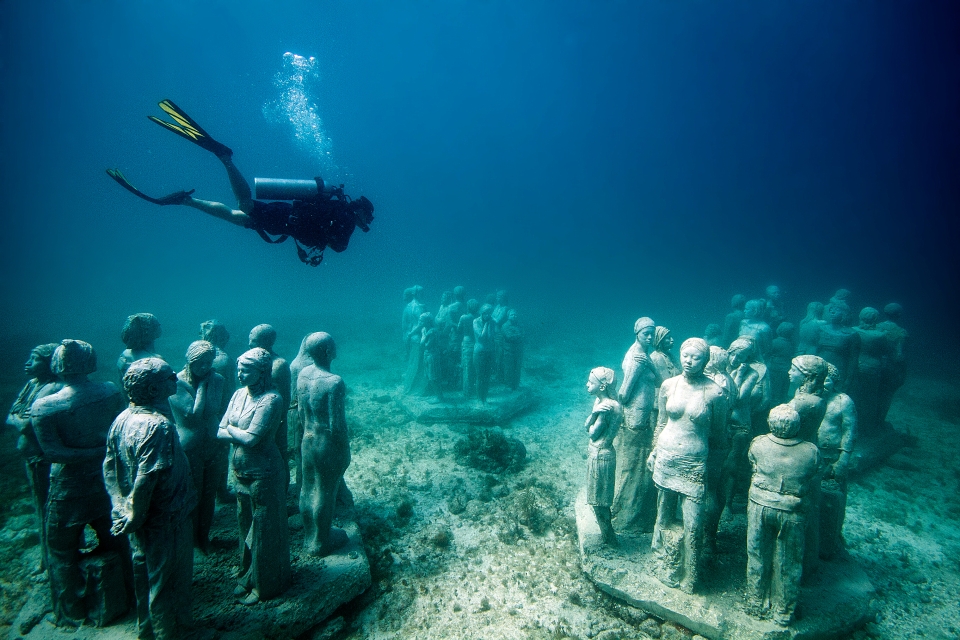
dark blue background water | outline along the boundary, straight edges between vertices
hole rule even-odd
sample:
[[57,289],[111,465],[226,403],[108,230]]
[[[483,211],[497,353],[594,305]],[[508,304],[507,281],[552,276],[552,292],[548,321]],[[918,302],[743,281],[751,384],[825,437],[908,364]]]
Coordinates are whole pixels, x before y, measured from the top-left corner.
[[[957,213],[960,208],[960,25],[951,3],[806,2],[802,3],[413,1],[393,2],[139,1],[0,3],[0,153],[2,332],[16,348],[3,362],[20,363],[23,344],[69,337],[114,340],[127,314],[152,310],[167,327],[190,327],[211,316],[231,320],[237,335],[254,323],[302,316],[322,329],[327,317],[354,317],[358,323],[398,323],[401,291],[414,283],[424,284],[431,309],[444,289],[463,283],[475,297],[505,286],[528,321],[555,335],[567,327],[588,340],[629,342],[633,318],[650,314],[685,337],[722,318],[733,292],[759,296],[768,283],[783,287],[789,314],[798,320],[808,300],[825,300],[839,287],[851,288],[855,307],[901,301],[916,343],[957,352]],[[161,98],[171,98],[235,152],[235,162],[249,176],[311,178],[323,168],[293,142],[290,128],[266,120],[262,107],[278,97],[274,81],[286,51],[317,58],[320,76],[311,86],[339,171],[349,194],[366,194],[378,207],[371,234],[356,233],[349,249],[315,270],[300,264],[291,245],[268,246],[253,233],[182,207],[156,207],[131,197],[103,173],[116,166],[148,194],[195,188],[197,196],[233,203],[229,186],[217,159],[145,120]]]

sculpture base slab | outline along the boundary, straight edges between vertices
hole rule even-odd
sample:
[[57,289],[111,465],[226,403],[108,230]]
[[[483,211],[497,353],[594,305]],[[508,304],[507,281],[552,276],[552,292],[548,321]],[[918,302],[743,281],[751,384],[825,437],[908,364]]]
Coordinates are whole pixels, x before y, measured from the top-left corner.
[[887,421],[874,433],[857,433],[852,459],[851,474],[860,475],[883,464],[902,448],[909,445],[912,437],[897,430]]
[[620,549],[611,549],[602,545],[600,531],[591,507],[585,503],[585,490],[578,495],[575,505],[582,569],[603,592],[665,620],[679,624],[707,638],[733,640],[785,640],[841,637],[852,632],[873,617],[870,603],[873,587],[860,567],[842,552],[835,561],[821,562],[817,573],[808,585],[802,585],[796,621],[787,628],[752,616],[745,612],[742,598],[746,569],[745,524],[719,536],[717,553],[704,561],[705,575],[702,592],[692,595],[664,585],[654,575],[656,563],[650,548],[651,534],[619,535]]
[[532,406],[537,398],[529,389],[523,388],[513,391],[502,387],[491,389],[486,402],[482,403],[476,398],[465,399],[460,392],[445,393],[443,402],[439,402],[434,398],[402,396],[399,402],[405,412],[418,422],[424,424],[464,424],[495,425],[504,423]]

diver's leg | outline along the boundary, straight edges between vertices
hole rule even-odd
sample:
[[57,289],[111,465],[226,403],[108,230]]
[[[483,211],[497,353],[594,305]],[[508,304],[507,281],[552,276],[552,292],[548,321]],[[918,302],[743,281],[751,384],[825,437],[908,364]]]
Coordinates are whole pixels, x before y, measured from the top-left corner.
[[252,211],[253,203],[252,192],[249,183],[240,172],[232,161],[232,156],[228,155],[218,156],[225,168],[234,194],[238,202],[238,208],[243,212],[248,214]]
[[234,210],[222,203],[211,201],[202,200],[190,197],[187,197],[181,204],[194,208],[203,212],[241,227],[248,227],[251,219],[243,210]]

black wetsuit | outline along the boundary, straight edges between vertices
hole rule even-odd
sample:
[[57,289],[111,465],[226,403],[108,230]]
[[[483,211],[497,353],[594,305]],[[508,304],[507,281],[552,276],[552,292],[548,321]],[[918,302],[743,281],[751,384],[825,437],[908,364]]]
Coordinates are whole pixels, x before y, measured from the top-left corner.
[[[347,247],[351,236],[356,226],[356,217],[348,207],[348,203],[342,200],[332,199],[317,201],[273,201],[267,202],[255,200],[250,216],[252,222],[247,226],[257,231],[267,242],[280,242],[291,236],[299,245],[321,251],[328,246],[337,252],[343,252]],[[283,237],[271,240],[266,234]]]

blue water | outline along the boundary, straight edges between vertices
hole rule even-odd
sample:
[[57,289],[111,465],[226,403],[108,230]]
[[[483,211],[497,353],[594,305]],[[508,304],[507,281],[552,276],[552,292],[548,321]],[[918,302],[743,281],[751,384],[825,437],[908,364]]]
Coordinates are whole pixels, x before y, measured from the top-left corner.
[[[321,2],[107,0],[100,2],[0,2],[0,184],[2,297],[0,335],[8,346],[0,364],[13,377],[31,345],[69,337],[89,339],[112,359],[122,321],[130,312],[153,311],[177,335],[192,337],[200,321],[219,316],[240,335],[252,324],[302,317],[320,327],[334,317],[373,327],[399,324],[401,290],[415,283],[425,286],[431,310],[443,290],[463,283],[473,297],[506,287],[531,326],[587,341],[616,334],[628,345],[633,319],[649,314],[684,338],[723,318],[731,293],[759,296],[768,283],[782,286],[789,317],[798,320],[809,300],[826,300],[839,286],[853,290],[853,307],[901,301],[917,353],[958,353],[957,237],[960,206],[960,26],[953,3],[445,1]],[[253,233],[182,207],[155,208],[118,188],[103,172],[113,166],[151,195],[194,188],[198,197],[233,202],[226,176],[214,157],[147,121],[163,97],[173,99],[218,139],[235,149],[234,161],[248,177],[327,178],[376,203],[374,227],[315,270],[299,263],[292,245],[268,246]],[[304,77],[291,83],[286,52],[316,59]],[[165,348],[179,355],[187,338]]]

